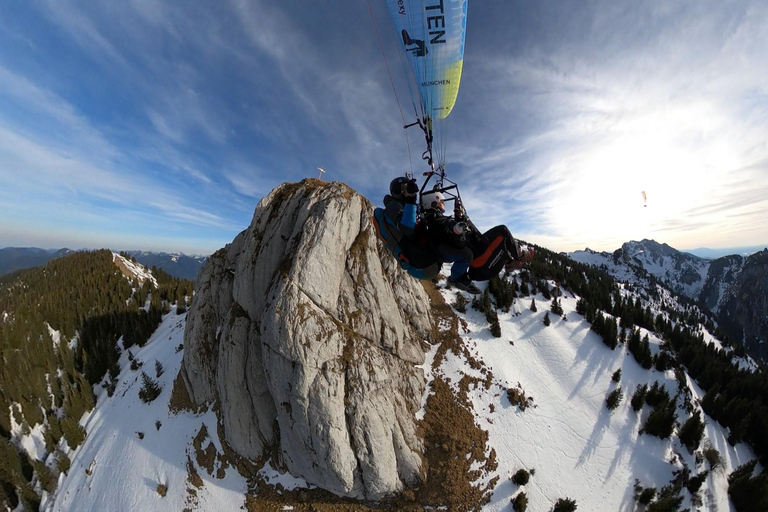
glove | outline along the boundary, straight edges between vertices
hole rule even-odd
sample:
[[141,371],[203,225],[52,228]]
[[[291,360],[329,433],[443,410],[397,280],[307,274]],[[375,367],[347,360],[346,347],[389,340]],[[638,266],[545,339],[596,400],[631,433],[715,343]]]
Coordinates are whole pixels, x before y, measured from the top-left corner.
[[454,204],[454,218],[460,220],[464,219],[466,214],[462,204],[458,198],[457,198]]
[[414,196],[418,193],[419,189],[415,179],[412,179],[402,184],[402,194],[407,197]]
[[454,233],[455,234],[460,236],[464,234],[467,230],[468,228],[467,223],[462,221],[463,222],[458,222],[454,224],[452,229]]
[[411,179],[402,185],[402,194],[405,199],[407,203],[416,204],[416,200],[419,189],[415,179]]

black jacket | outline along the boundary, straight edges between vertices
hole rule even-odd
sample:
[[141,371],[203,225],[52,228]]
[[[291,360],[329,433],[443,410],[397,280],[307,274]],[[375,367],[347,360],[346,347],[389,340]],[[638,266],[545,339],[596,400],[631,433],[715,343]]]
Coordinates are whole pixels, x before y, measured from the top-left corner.
[[435,209],[431,209],[426,211],[424,215],[427,225],[428,238],[436,247],[444,243],[456,248],[462,248],[466,246],[467,242],[465,233],[460,235],[454,232],[454,226],[462,221],[446,215]]

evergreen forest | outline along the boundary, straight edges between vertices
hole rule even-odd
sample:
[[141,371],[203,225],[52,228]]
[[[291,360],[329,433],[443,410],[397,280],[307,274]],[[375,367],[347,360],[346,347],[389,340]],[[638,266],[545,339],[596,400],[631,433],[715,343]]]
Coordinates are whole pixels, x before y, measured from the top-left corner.
[[[61,471],[67,472],[70,461],[60,448],[62,439],[72,450],[84,440],[85,432],[78,423],[83,414],[93,408],[95,400],[93,387],[101,383],[109,393],[118,377],[120,350],[145,344],[174,302],[182,312],[193,293],[193,282],[175,278],[158,269],[153,269],[157,287],[148,279],[143,281],[120,270],[109,249],[89,252],[79,252],[52,261],[45,266],[14,273],[0,280],[0,424],[0,509],[16,509],[21,504],[25,510],[39,508],[39,489],[52,490]],[[34,460],[13,442],[13,431],[27,433],[37,425],[42,425],[46,456],[41,460]]]

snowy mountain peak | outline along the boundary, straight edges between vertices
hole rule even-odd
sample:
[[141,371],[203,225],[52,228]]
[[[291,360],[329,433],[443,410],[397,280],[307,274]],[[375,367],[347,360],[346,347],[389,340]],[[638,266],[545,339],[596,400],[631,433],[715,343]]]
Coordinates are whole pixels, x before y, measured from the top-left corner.
[[645,239],[626,243],[612,254],[606,252],[597,253],[588,249],[571,253],[570,257],[576,261],[605,270],[618,280],[635,284],[649,284],[648,275],[652,276],[670,290],[697,302],[716,315],[717,321],[732,340],[743,344],[753,357],[764,360],[768,357],[768,248],[748,256],[736,255],[725,256],[714,260],[707,260],[675,249],[666,244]]
[[637,265],[667,285],[671,289],[691,298],[698,298],[705,284],[710,262],[701,258],[679,251],[666,244],[661,244],[653,240],[645,239],[639,242],[631,241],[623,244],[621,248],[614,253],[614,259],[622,261],[628,265]]

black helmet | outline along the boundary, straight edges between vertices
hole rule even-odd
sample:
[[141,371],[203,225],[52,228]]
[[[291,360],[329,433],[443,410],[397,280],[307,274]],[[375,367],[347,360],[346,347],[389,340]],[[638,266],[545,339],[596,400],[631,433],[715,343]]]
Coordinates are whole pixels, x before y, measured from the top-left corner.
[[405,177],[398,177],[391,181],[390,186],[390,195],[396,198],[402,197],[403,186],[410,181]]

